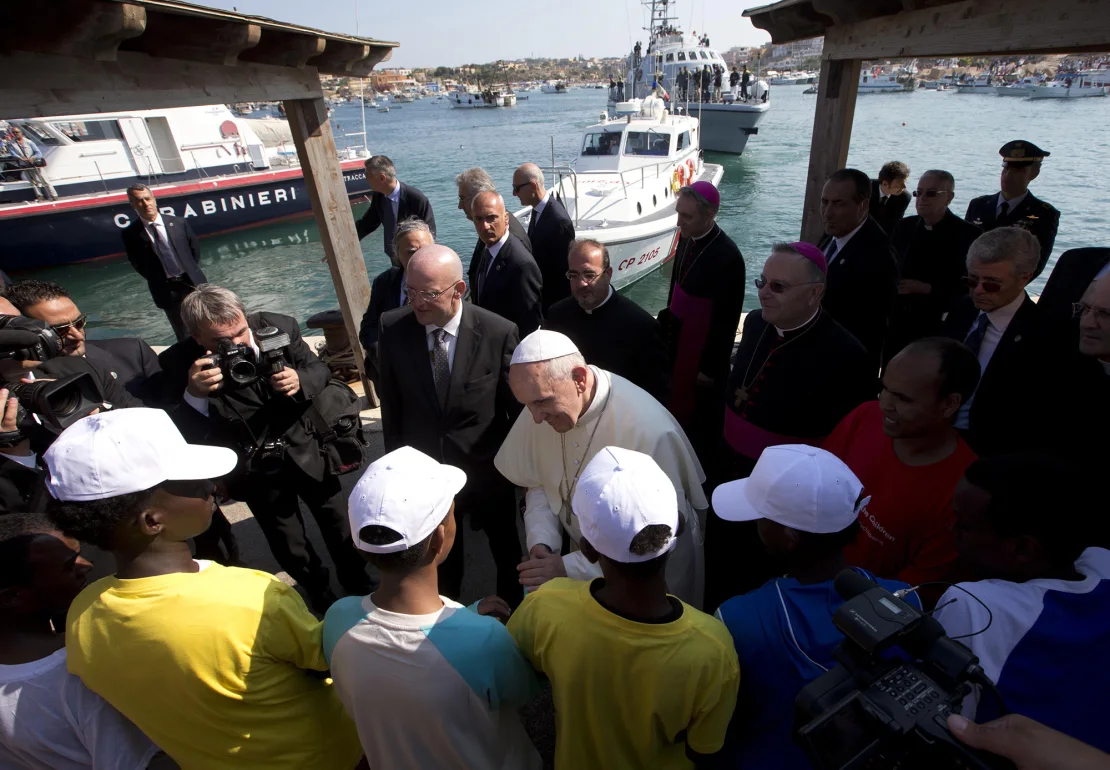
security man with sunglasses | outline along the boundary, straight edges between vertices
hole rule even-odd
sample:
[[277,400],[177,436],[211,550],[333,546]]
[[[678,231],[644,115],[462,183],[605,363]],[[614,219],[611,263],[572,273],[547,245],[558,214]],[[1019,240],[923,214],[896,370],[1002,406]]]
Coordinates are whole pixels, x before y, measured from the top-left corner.
[[87,314],[81,312],[66,289],[54,282],[31,279],[18,282],[7,291],[8,298],[25,316],[43,321],[50,325],[62,340],[66,355],[82,357],[111,373],[112,378],[134,397],[151,407],[165,406],[155,396],[158,378],[161,371],[156,353],[146,342],[137,338],[118,338],[99,340],[86,340]]
[[978,358],[982,374],[977,390],[962,405],[953,423],[979,457],[1007,451],[1048,450],[1053,429],[1052,418],[1060,397],[1061,372],[1067,370],[1067,345],[1060,344],[1062,330],[1055,327],[1042,308],[1027,295],[1026,288],[1036,274],[1041,246],[1033,234],[1017,226],[994,229],[981,235],[968,250],[966,283],[971,293],[956,302],[943,320],[942,334],[964,342]]
[[894,226],[891,236],[891,244],[898,262],[900,279],[891,315],[889,335],[883,349],[884,365],[907,344],[921,338],[938,334],[943,314],[955,300],[968,292],[965,283],[967,251],[982,231],[979,227],[963,220],[949,209],[954,196],[954,177],[947,171],[935,169],[923,173],[913,193],[917,215],[902,219]]

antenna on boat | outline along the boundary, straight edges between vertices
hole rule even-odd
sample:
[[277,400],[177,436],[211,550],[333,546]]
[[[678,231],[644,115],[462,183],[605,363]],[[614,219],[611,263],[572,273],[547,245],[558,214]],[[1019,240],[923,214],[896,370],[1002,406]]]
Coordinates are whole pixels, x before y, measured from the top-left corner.
[[[365,98],[364,80],[361,76],[359,79],[360,93],[360,105],[362,125],[362,139],[363,151],[366,156],[369,156],[366,128],[366,121]],[[358,0],[355,0],[355,12],[356,36],[358,36],[359,27]]]

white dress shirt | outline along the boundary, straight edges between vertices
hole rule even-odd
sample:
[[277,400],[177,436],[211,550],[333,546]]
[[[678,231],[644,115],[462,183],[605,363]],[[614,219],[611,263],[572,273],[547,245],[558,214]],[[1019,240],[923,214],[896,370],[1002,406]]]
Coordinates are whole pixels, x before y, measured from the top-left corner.
[[554,190],[549,190],[543,199],[539,201],[533,206],[532,221],[533,224],[538,221],[539,216],[540,216],[551,198]]
[[[833,239],[836,243],[836,251],[831,260],[835,262],[840,256],[845,246],[850,240],[866,223],[868,219],[864,219],[858,226],[849,233],[842,237],[835,237]],[[828,256],[828,246],[826,246],[826,256]]]
[[490,270],[492,270],[493,265],[502,247],[506,242],[510,234],[507,228],[505,233],[499,241],[492,245],[487,247],[491,257],[487,266],[487,275]]
[[[992,311],[985,313],[989,320],[978,354],[982,375],[986,374],[990,360],[1006,330],[1026,298],[1026,294],[1022,292],[1014,301],[1009,304]],[[967,429],[969,425],[969,412],[975,397],[975,393],[961,406],[954,424],[957,429]],[[981,311],[969,328],[968,333],[977,325],[980,317],[985,314]]]
[[1002,203],[1005,201],[1008,205],[1008,213],[1012,213],[1024,200],[1028,194],[1028,190],[1026,192],[1008,201],[1004,198],[1003,193],[999,192],[996,204],[996,217],[1000,214]]
[[395,186],[393,191],[386,196],[391,201],[394,218],[394,220],[398,225],[399,210],[400,182],[395,180]]
[[441,328],[447,333],[448,370],[452,371],[463,309],[465,304],[460,302],[460,307],[454,316],[442,327],[432,324],[425,324],[426,338],[429,354],[431,354],[435,345],[434,332]]
[[[193,395],[186,390],[184,396],[184,401],[193,408],[204,416],[208,416],[209,412],[209,402],[208,398],[199,398]],[[250,347],[251,347],[257,360],[261,354],[253,336],[253,331],[248,329]]]

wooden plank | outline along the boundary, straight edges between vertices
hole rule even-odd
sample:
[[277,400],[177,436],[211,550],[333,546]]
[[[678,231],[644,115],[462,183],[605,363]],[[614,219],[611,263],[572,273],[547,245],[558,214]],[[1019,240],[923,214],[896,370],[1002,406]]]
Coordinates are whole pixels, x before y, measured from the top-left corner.
[[355,358],[371,406],[378,406],[364,369],[364,352],[358,337],[359,327],[370,297],[370,283],[345,186],[325,103],[322,98],[287,100],[283,103],[300,161],[324,251]]
[[323,36],[299,35],[263,27],[261,39],[258,45],[243,52],[239,57],[240,61],[261,63],[303,69],[311,58],[318,56],[325,50],[326,40]]
[[837,60],[863,59],[1064,53],[1110,50],[1110,0],[963,0],[953,3],[869,20],[846,26],[829,28],[825,36],[823,56]]
[[833,172],[844,167],[847,160],[857,95],[861,64],[859,60],[844,61],[824,59],[821,67],[811,144],[811,150],[801,230],[801,240],[816,244],[824,232],[820,214],[820,198],[825,179]]
[[89,59],[22,52],[0,58],[7,75],[0,83],[0,118],[34,117],[233,103],[244,101],[275,101],[287,99],[309,99],[322,96],[318,73],[312,66],[301,70],[261,64],[241,63],[234,67],[153,57],[139,53],[120,51],[116,62],[96,62]]

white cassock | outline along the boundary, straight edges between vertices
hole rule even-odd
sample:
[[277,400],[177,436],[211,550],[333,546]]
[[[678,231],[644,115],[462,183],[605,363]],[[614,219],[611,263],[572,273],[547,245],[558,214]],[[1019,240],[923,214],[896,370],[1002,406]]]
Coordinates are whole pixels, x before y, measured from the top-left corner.
[[563,556],[567,577],[586,581],[602,575],[599,565],[592,564],[578,551],[581,535],[577,519],[563,501],[571,499],[568,488],[597,452],[607,446],[616,446],[650,455],[670,479],[678,494],[686,528],[670,555],[666,570],[668,590],[696,609],[702,606],[704,587],[703,534],[708,502],[701,487],[705,476],[694,451],[680,425],[652,395],[619,376],[590,365],[598,383],[593,402],[571,431],[561,435],[545,423],[535,424],[528,409],[523,409],[495,458],[495,466],[510,482],[527,489],[524,518],[527,549],[541,543],[560,554],[565,529],[573,550]]

